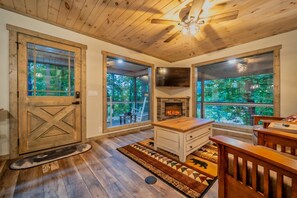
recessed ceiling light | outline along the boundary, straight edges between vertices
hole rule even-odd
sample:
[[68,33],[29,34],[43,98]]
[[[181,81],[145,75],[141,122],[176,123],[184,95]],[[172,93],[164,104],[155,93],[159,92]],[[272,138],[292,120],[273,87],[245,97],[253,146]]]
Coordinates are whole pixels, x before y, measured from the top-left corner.
[[234,64],[237,63],[237,59],[232,59],[228,60],[229,65],[230,64]]
[[119,63],[123,63],[124,61],[122,59],[118,59],[117,62]]

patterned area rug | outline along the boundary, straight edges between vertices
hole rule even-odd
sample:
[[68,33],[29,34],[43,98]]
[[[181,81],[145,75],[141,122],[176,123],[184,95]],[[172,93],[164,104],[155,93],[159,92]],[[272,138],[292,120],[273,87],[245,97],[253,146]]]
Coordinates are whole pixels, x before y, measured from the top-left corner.
[[212,144],[208,144],[199,149],[191,154],[187,156],[187,159],[185,163],[180,162],[177,156],[161,149],[155,151],[153,147],[154,143],[153,139],[151,138],[119,148],[118,149],[119,151],[133,160],[181,192],[187,196],[192,197],[202,197],[212,185],[215,181],[217,177],[217,147]]
[[79,154],[87,151],[91,149],[92,148],[90,144],[77,144],[79,145],[74,145],[55,150],[46,152],[40,154],[19,159],[11,164],[10,163],[10,168],[14,170],[18,170],[30,168],[48,163],[71,156]]

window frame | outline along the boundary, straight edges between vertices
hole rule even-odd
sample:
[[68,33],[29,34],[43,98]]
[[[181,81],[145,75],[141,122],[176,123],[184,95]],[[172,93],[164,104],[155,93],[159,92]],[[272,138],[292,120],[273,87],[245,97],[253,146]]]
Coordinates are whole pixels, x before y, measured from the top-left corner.
[[274,116],[280,116],[280,51],[282,47],[281,45],[276,45],[278,46],[274,46],[267,48],[256,50],[244,53],[233,55],[228,56],[221,58],[208,61],[197,63],[191,65],[192,75],[192,80],[193,78],[192,85],[192,116],[196,118],[197,112],[197,89],[196,84],[198,76],[197,68],[201,66],[217,63],[230,60],[231,59],[237,59],[255,55],[263,54],[265,53],[272,52],[273,54],[273,74],[274,96],[274,100],[273,104],[274,110]]
[[[102,58],[103,64],[102,62],[103,68],[103,81],[102,110],[103,110],[102,114],[103,114],[102,119],[103,133],[108,133],[121,131],[127,132],[138,131],[141,129],[147,129],[152,128],[151,122],[152,124],[154,117],[154,95],[155,75],[154,77],[155,72],[155,68],[154,64],[153,64],[135,59],[128,57],[120,55],[105,51],[100,52],[102,53],[103,59]],[[121,126],[117,126],[109,128],[107,126],[107,99],[106,101],[107,95],[107,58],[109,57],[115,58],[117,59],[121,59],[138,64],[144,65],[150,68],[151,69],[150,80],[151,81],[150,88],[150,120],[148,121],[139,122],[135,123],[127,124]]]
[[[28,42],[26,48],[27,52],[27,57],[28,63],[26,64],[30,64],[33,63],[33,69],[31,72],[28,66],[27,69],[28,75],[32,74],[33,82],[33,88],[29,90],[29,85],[28,83],[27,88],[28,96],[33,97],[42,97],[46,96],[61,97],[72,97],[74,96],[75,88],[75,73],[76,61],[76,56],[80,57],[80,53],[76,50],[66,49],[67,48],[62,48],[63,45],[58,46],[57,47],[58,43],[53,44],[57,46],[51,46],[44,44],[40,44]],[[50,67],[56,67],[56,69],[60,68],[61,70],[66,68],[68,74],[67,79],[67,86],[68,90],[67,91],[57,90],[46,89],[42,90],[38,89],[37,84],[38,83],[37,76],[34,71],[37,70],[38,65],[39,67],[44,66],[47,65]],[[63,51],[68,53],[68,55],[63,54],[62,57],[66,57],[66,60],[68,65],[66,66],[62,66],[61,64],[57,63],[51,64],[53,63],[43,63],[38,61],[37,58],[40,53],[46,53],[51,55],[54,54],[59,55],[58,53],[49,51],[41,50],[35,48],[36,46],[40,46],[44,47],[58,50]],[[29,55],[28,51],[30,50],[34,50],[33,53],[33,61],[29,61]],[[48,94],[52,94],[54,93],[67,93],[67,95],[47,95]],[[30,48],[28,44],[33,45],[34,45],[34,49]],[[73,61],[73,67],[71,70],[71,61]],[[73,71],[73,79],[71,79],[71,74]],[[42,93],[46,93],[46,95],[40,95]],[[47,87],[51,85],[46,84],[46,88]],[[33,94],[29,96],[29,92]],[[63,46],[68,48],[68,45]],[[27,84],[28,82],[28,78],[30,77],[27,77]],[[45,39],[39,39],[43,41]],[[51,75],[45,77],[51,77]]]

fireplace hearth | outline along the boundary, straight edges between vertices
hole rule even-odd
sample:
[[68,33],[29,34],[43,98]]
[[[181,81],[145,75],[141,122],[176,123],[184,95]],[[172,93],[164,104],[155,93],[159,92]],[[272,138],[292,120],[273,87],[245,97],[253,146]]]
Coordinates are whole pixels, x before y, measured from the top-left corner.
[[189,97],[185,98],[165,98],[157,97],[157,117],[158,121],[163,120],[175,118],[184,116],[189,117]]

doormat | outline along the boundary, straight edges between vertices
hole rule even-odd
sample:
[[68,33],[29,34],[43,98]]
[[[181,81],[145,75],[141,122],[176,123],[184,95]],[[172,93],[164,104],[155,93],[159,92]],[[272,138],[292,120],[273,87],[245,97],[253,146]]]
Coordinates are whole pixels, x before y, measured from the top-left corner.
[[34,167],[65,158],[71,156],[83,153],[91,149],[91,145],[89,144],[77,144],[79,145],[74,145],[55,150],[46,152],[36,155],[19,159],[16,161],[10,164],[10,169],[16,170],[20,170]]
[[187,159],[185,163],[180,162],[177,156],[161,149],[154,150],[154,140],[151,138],[119,148],[118,149],[119,151],[145,168],[176,189],[189,197],[202,197],[209,189],[217,179],[217,159],[218,153],[216,145],[210,143],[205,145],[191,154],[187,156]]

